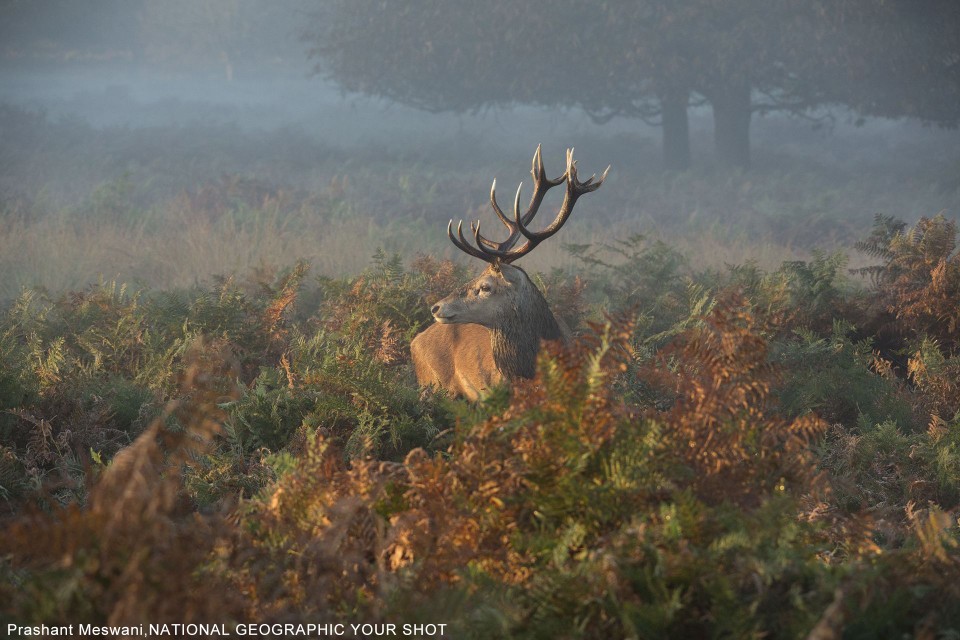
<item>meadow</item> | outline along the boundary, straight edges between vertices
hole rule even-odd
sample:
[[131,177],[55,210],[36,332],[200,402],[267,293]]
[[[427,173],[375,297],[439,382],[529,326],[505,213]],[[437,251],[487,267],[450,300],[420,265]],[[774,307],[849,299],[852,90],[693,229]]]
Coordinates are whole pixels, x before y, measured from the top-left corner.
[[[480,268],[459,257],[443,236],[447,218],[488,218],[486,191],[493,175],[508,186],[523,179],[532,149],[501,149],[475,141],[426,140],[419,146],[337,148],[287,131],[254,134],[223,126],[102,130],[8,107],[1,111],[0,356],[0,622],[5,624],[284,623],[319,620],[332,623],[447,624],[447,638],[797,638],[956,637],[960,632],[960,354],[960,260],[956,249],[960,159],[931,131],[885,139],[853,135],[814,154],[772,124],[761,130],[756,171],[732,174],[709,164],[679,175],[648,170],[657,151],[639,137],[576,138],[581,173],[615,166],[603,189],[583,200],[567,228],[523,264],[578,338],[572,348],[543,353],[536,379],[498,390],[476,405],[417,388],[409,358],[409,341],[431,321],[428,307]],[[544,148],[548,174],[559,173],[560,149]]]

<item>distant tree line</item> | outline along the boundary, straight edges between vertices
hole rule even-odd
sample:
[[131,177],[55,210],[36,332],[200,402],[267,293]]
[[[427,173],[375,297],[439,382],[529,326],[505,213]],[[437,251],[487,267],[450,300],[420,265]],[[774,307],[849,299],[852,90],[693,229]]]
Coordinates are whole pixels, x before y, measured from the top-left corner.
[[671,169],[686,169],[691,163],[688,111],[694,105],[707,105],[713,113],[716,153],[722,163],[743,168],[750,165],[750,127],[754,114],[782,111],[809,118],[821,117],[829,106],[843,105],[863,116],[910,117],[941,126],[956,126],[960,120],[960,3],[956,0],[544,0],[533,2],[506,0],[59,0],[0,0],[0,57],[127,57],[183,68],[217,67],[229,81],[241,67],[268,62],[294,66],[304,63],[305,48],[319,70],[346,89],[387,98],[432,111],[470,112],[496,105],[530,104],[581,108],[599,123],[620,115],[662,125],[664,165]]
[[960,116],[960,6],[955,0],[607,0],[600,2],[557,0],[523,3],[504,0],[330,0],[325,21],[314,33],[312,54],[321,70],[347,89],[385,97],[429,110],[464,112],[496,105],[526,104],[579,106],[600,123],[616,116],[634,117],[662,125],[664,162],[669,169],[686,169],[691,163],[687,113],[691,105],[707,104],[713,112],[716,153],[722,163],[743,167],[750,165],[749,131],[753,114],[782,111],[813,118],[828,105],[844,105],[865,116],[911,117],[944,126],[955,126]]

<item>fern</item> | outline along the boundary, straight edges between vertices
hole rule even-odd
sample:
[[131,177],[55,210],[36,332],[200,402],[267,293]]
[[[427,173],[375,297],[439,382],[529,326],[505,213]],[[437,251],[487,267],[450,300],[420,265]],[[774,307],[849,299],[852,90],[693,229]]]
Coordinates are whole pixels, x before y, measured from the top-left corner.
[[[0,614],[28,621],[180,619],[226,620],[433,621],[442,609],[458,637],[805,637],[814,628],[845,624],[849,632],[911,634],[918,619],[934,620],[945,633],[958,622],[955,534],[943,516],[960,506],[960,430],[957,419],[955,338],[942,320],[951,300],[951,226],[934,218],[909,233],[888,224],[889,277],[877,291],[857,291],[841,278],[845,257],[823,253],[767,272],[750,263],[721,273],[694,274],[671,248],[634,237],[604,249],[576,248],[586,268],[580,280],[557,271],[539,279],[548,296],[585,327],[571,349],[547,348],[532,381],[497,389],[481,403],[469,404],[416,389],[409,361],[408,342],[429,320],[428,302],[448,293],[466,274],[450,262],[418,257],[410,268],[381,251],[359,277],[308,279],[306,264],[165,292],[133,291],[113,282],[63,296],[27,291],[5,309],[0,326],[0,505],[10,526],[0,542]],[[878,346],[880,318],[900,331],[897,347]],[[94,450],[104,464],[90,474],[76,453]],[[874,313],[899,301],[899,312]]]

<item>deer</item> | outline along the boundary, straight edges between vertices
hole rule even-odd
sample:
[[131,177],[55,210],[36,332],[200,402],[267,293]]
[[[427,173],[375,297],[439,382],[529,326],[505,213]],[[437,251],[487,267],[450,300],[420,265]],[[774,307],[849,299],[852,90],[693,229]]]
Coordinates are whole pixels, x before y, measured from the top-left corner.
[[[497,201],[495,178],[490,191],[490,202],[494,213],[510,234],[505,240],[496,243],[480,234],[480,220],[470,225],[474,241],[472,245],[464,236],[462,219],[458,224],[454,235],[452,218],[447,226],[447,236],[459,250],[488,264],[481,275],[433,305],[430,311],[435,321],[411,341],[411,355],[417,380],[422,388],[441,388],[453,396],[476,401],[502,382],[535,377],[538,354],[544,342],[556,341],[568,345],[572,337],[566,325],[555,317],[543,295],[524,270],[513,263],[529,253],[542,242],[557,233],[566,222],[579,198],[598,189],[607,177],[609,165],[598,180],[595,174],[584,182],[579,182],[572,148],[567,150],[565,173],[553,180],[547,179],[539,144],[532,159],[533,194],[525,211],[520,213],[522,182],[515,193],[512,219],[504,213]],[[554,221],[538,233],[527,228],[536,215],[548,190],[565,183],[564,197]],[[525,243],[514,248],[522,237]]]

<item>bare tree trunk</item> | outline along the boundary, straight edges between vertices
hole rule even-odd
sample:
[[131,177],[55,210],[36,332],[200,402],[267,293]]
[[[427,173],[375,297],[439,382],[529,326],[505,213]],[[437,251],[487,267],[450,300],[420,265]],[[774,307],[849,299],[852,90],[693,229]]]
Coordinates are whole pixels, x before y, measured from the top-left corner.
[[688,111],[689,91],[683,90],[665,92],[661,97],[661,102],[663,137],[663,153],[664,167],[669,170],[685,170],[690,167],[691,159],[689,137]]
[[750,84],[738,82],[721,88],[709,96],[713,110],[715,131],[715,147],[718,163],[745,169],[750,167],[750,148],[749,131],[752,112]]

